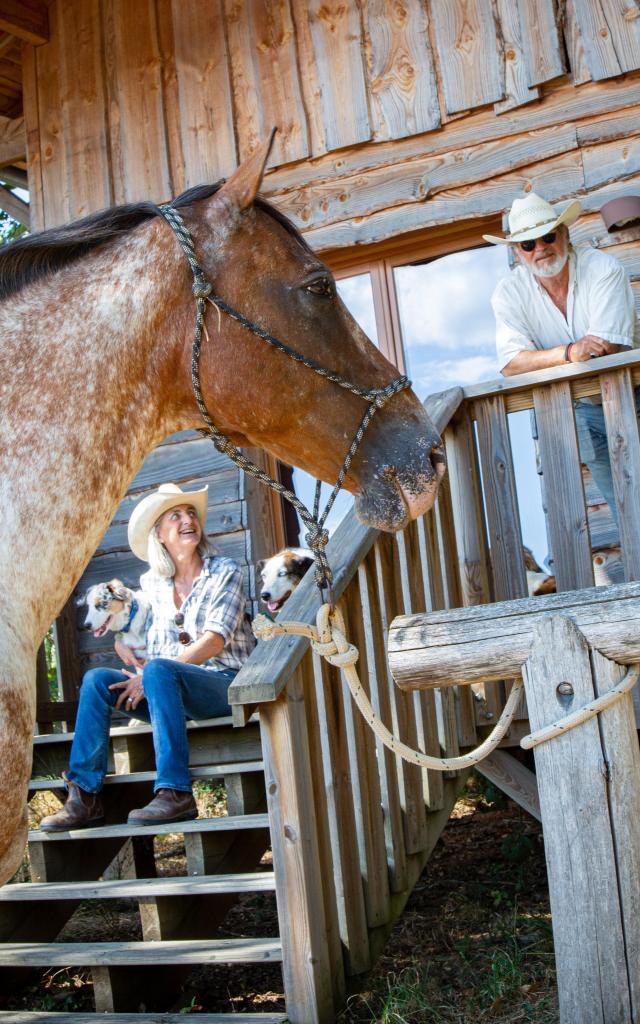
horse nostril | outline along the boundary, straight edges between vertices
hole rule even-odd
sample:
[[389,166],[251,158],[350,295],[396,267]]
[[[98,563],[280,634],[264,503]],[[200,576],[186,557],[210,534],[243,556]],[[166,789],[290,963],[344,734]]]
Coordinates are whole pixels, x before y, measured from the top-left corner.
[[446,471],[446,459],[443,447],[433,448],[430,456],[432,465],[435,471],[438,480],[442,479]]

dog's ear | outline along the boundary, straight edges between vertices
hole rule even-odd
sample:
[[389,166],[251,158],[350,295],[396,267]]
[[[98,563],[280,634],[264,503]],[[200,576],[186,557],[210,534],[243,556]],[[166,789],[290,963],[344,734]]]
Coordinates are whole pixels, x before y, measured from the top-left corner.
[[117,601],[126,601],[128,597],[127,589],[121,581],[117,579],[113,579],[106,584],[107,588]]
[[261,559],[255,563],[256,572],[261,575],[263,571],[265,564],[266,566],[267,559]]
[[314,560],[312,557],[305,557],[303,558],[295,558],[291,564],[291,573],[301,579],[313,564]]
[[87,603],[88,597],[88,593],[84,593],[86,594],[79,595],[75,598],[74,602],[77,607],[84,607]]

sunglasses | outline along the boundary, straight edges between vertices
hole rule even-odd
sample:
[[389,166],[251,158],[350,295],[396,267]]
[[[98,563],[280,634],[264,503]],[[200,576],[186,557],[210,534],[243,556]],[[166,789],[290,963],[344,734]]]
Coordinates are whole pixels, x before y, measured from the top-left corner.
[[178,638],[180,643],[186,646],[192,644],[193,640],[189,633],[182,629],[184,622],[184,614],[180,612],[177,612],[174,617],[174,622],[179,631]]
[[[519,247],[525,252],[530,253],[535,250],[536,244],[539,239],[533,239],[531,240],[525,240],[518,243]],[[557,237],[557,232],[553,231],[541,236],[541,241],[547,244],[551,244],[555,242]]]

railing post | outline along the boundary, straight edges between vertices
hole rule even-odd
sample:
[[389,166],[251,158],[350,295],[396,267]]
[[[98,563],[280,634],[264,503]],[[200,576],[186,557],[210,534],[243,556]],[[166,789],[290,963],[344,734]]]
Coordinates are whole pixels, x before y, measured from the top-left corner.
[[[640,969],[640,757],[630,694],[610,709],[570,731],[534,748],[548,873],[562,1024],[631,1024],[639,1019]],[[586,639],[568,616],[554,615],[539,618],[534,628],[531,654],[522,666],[531,726],[534,731],[581,707],[612,687],[624,670],[595,651],[593,669]]]
[[332,975],[330,969],[323,892],[323,882],[317,843],[317,828],[302,679],[300,672],[294,672],[287,686],[276,701],[262,703],[260,713],[266,788],[271,834],[283,960],[283,973],[288,1019],[292,1024],[331,1024],[335,1018]]

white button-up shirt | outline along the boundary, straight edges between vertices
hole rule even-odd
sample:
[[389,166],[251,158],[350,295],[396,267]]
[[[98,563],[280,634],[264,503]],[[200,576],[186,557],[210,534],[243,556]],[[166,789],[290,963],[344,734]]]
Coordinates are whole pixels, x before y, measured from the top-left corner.
[[521,351],[547,349],[577,341],[589,333],[606,341],[631,347],[640,345],[640,333],[636,316],[633,291],[626,273],[620,262],[609,254],[591,248],[571,249],[569,257],[569,280],[566,318],[537,279],[526,267],[519,265],[497,285],[491,300],[496,319],[496,341],[498,361],[501,370]]

